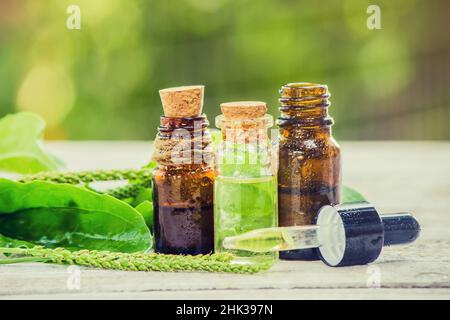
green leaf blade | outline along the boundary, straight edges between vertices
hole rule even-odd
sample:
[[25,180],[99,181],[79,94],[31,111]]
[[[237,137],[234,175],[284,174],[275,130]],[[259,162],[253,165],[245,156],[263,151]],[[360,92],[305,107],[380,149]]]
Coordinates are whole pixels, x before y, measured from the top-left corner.
[[41,145],[45,123],[41,117],[32,113],[24,112],[8,115],[0,119],[0,170],[10,172],[26,174],[35,173],[43,171],[49,171],[58,170],[62,166],[60,161],[53,156],[45,152]]
[[354,189],[350,187],[344,185],[343,187],[342,185],[342,203],[362,202],[367,201],[363,195]]
[[40,181],[25,183],[20,183],[0,178],[0,233],[7,237],[51,248],[62,247],[77,249],[102,250],[126,252],[140,252],[149,250],[152,245],[152,237],[141,214],[129,205],[108,195],[99,194],[77,186]]
[[153,221],[154,215],[153,208],[153,204],[151,201],[145,200],[135,207],[135,208],[143,217],[149,229],[152,230],[153,228]]

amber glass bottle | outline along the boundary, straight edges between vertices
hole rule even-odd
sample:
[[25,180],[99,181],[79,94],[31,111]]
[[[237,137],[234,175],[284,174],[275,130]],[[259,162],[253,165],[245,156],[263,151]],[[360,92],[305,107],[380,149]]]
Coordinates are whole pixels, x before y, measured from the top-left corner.
[[[153,199],[154,209],[155,252],[171,254],[204,254],[212,252],[214,248],[214,224],[213,209],[214,171],[211,162],[212,156],[211,137],[207,127],[208,121],[204,115],[195,115],[200,113],[201,107],[196,111],[194,107],[190,112],[181,112],[190,108],[183,104],[192,103],[192,96],[185,90],[192,91],[192,87],[184,87],[180,88],[172,88],[172,95],[165,100],[165,113],[173,116],[162,116],[157,136],[155,140],[153,158],[159,163],[153,174],[154,190]],[[173,104],[173,108],[169,110],[168,104]]]
[[[339,203],[340,199],[341,169],[339,146],[331,135],[332,118],[328,116],[329,99],[330,95],[326,85],[306,83],[293,83],[283,86],[280,90],[280,116],[277,121],[280,129],[278,183],[279,205],[279,226],[311,225],[315,223],[316,214],[322,206]],[[279,254],[281,259],[300,260],[313,260],[318,259],[315,249],[285,251]]]

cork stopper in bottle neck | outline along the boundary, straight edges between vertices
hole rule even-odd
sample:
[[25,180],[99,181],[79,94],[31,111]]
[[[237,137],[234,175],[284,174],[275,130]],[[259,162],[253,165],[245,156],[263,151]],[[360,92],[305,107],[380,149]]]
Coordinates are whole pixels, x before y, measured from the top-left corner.
[[164,115],[167,117],[184,118],[196,117],[202,114],[204,98],[204,85],[198,85],[196,86],[186,86],[169,88],[163,89],[159,91],[164,111]]
[[257,101],[240,101],[236,102],[232,102],[222,103],[220,106],[223,114],[218,116],[216,119],[216,126],[222,130],[222,137],[224,141],[236,143],[255,143],[263,141],[267,141],[268,137],[267,132],[267,128],[273,126],[273,118],[269,115],[266,114],[267,110],[267,106],[265,102]]
[[223,103],[220,105],[222,113],[226,119],[230,120],[237,119],[250,119],[259,118],[265,115],[267,111],[267,106],[265,102],[257,101],[239,101],[237,102],[231,102]]
[[206,116],[202,114],[204,94],[204,86],[200,85],[196,86],[188,86],[163,89],[159,91],[165,115],[161,117],[161,123],[154,145],[153,159],[160,165],[174,167],[187,166],[197,166],[208,165],[212,162],[213,153],[211,143],[211,137],[207,127],[208,123]]

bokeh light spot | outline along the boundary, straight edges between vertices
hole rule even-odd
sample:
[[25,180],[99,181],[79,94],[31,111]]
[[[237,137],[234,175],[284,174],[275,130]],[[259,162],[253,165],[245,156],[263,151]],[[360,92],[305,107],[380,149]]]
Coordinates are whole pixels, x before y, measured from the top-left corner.
[[31,69],[25,77],[18,91],[17,98],[17,106],[19,110],[34,112],[44,117],[49,126],[55,127],[62,122],[72,108],[74,101],[74,90],[72,80],[64,69],[58,66],[42,65],[37,65]]

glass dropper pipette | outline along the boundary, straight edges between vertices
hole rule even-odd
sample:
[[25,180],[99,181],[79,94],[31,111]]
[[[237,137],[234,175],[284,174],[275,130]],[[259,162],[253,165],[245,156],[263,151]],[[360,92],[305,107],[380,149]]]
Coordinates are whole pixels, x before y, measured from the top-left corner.
[[315,248],[321,246],[318,237],[318,230],[325,227],[323,226],[312,225],[310,226],[280,227],[257,229],[237,236],[227,237],[223,240],[223,245],[226,249],[241,250],[261,253],[268,252],[300,249]]
[[360,202],[333,206],[325,206],[319,211],[316,225],[257,229],[240,235],[224,238],[223,247],[229,250],[241,250],[255,252],[264,252],[314,248],[318,248],[320,258],[327,264],[331,266],[339,266],[365,264],[374,261],[379,255],[384,245],[406,244],[415,240],[419,235],[420,227],[417,221],[412,215],[405,213],[380,216],[374,207],[366,202]]

